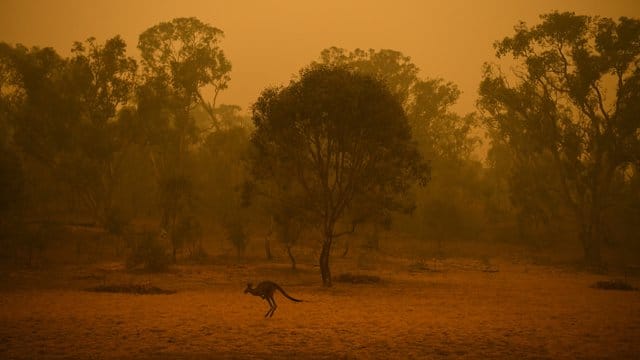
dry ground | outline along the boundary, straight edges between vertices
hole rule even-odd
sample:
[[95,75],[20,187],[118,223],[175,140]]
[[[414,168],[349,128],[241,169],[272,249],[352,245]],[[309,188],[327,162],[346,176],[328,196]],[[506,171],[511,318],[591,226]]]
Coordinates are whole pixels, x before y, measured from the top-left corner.
[[[100,359],[175,358],[328,358],[388,358],[407,359],[452,358],[557,359],[598,358],[625,359],[640,358],[640,292],[607,291],[590,288],[591,283],[608,277],[548,267],[508,263],[493,264],[501,271],[492,273],[482,272],[478,266],[453,266],[453,262],[439,265],[443,272],[409,272],[409,262],[398,262],[384,271],[369,272],[381,276],[382,283],[362,285],[337,283],[330,289],[320,287],[317,268],[303,268],[294,274],[283,264],[205,265],[183,266],[161,275],[130,274],[121,270],[118,264],[66,268],[54,271],[15,271],[2,274],[0,294],[0,359],[64,358]],[[243,293],[246,280],[267,279],[279,281],[291,295],[306,301],[296,304],[276,295],[279,306],[272,319],[262,318],[268,307],[263,300]],[[81,290],[99,283],[147,283],[178,291],[171,295],[144,295],[97,293]],[[347,268],[336,261],[334,275]],[[638,278],[630,280],[638,287]]]

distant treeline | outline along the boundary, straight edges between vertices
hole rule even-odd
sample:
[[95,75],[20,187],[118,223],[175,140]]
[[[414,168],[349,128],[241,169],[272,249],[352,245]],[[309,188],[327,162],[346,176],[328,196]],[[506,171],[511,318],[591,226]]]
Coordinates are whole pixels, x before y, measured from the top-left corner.
[[[537,25],[518,24],[513,34],[495,43],[496,59],[484,66],[476,112],[460,115],[451,109],[461,94],[456,85],[444,79],[424,77],[409,56],[393,50],[325,49],[286,86],[264,89],[247,116],[238,105],[217,104],[217,96],[231,83],[231,63],[222,49],[223,31],[193,18],[179,18],[153,26],[138,36],[139,62],[127,54],[127,45],[119,36],[100,42],[93,38],[73,44],[71,57],[63,57],[53,49],[0,43],[0,235],[6,260],[17,242],[37,243],[16,234],[34,222],[87,222],[119,237],[136,221],[151,221],[167,240],[167,253],[175,260],[188,248],[193,249],[204,229],[221,228],[241,255],[251,230],[271,228],[288,247],[302,231],[316,231],[320,239],[323,283],[331,285],[328,261],[332,239],[364,228],[374,240],[378,232],[392,229],[441,246],[450,241],[509,241],[543,248],[561,240],[581,243],[585,261],[600,264],[604,247],[637,252],[640,247],[640,20],[627,18],[613,19],[554,12],[543,15]],[[505,58],[509,66],[498,65]]]

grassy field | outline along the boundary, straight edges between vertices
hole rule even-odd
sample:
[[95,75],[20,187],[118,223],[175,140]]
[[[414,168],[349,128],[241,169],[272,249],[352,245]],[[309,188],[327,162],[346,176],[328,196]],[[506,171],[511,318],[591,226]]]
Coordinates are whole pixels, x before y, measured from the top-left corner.
[[[333,265],[334,275],[349,271],[380,276],[381,282],[373,284],[356,284],[336,282],[332,288],[321,288],[317,267],[303,267],[293,273],[285,262],[248,262],[240,264],[181,265],[164,274],[127,273],[119,263],[61,267],[55,271],[31,270],[2,272],[0,298],[0,359],[63,358],[99,359],[176,358],[322,358],[331,359],[388,358],[409,359],[442,358],[567,359],[586,358],[637,359],[640,354],[640,291],[608,291],[591,288],[592,283],[611,277],[564,269],[502,260],[492,260],[490,273],[481,261],[460,258],[417,265],[410,261],[396,258],[384,260],[386,266],[366,271],[338,257]],[[243,293],[246,282],[268,279],[278,282],[293,296],[305,300],[301,303],[291,302],[278,294],[276,300],[279,306],[272,319],[263,318],[269,306],[262,299]],[[146,284],[177,291],[169,295],[149,295],[89,292],[84,289],[101,284]],[[628,280],[638,287],[637,277]]]

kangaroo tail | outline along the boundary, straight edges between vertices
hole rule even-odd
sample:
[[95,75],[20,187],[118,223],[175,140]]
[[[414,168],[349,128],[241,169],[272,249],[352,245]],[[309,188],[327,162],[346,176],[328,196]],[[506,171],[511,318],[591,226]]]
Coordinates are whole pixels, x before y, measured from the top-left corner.
[[278,285],[276,285],[277,289],[287,298],[293,301],[298,302],[302,302],[302,300],[298,299],[296,299],[292,297],[285,292],[283,288]]

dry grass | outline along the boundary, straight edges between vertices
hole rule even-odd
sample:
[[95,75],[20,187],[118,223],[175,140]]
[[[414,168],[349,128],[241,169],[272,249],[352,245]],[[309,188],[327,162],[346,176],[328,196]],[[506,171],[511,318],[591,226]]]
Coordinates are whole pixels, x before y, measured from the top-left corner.
[[[67,268],[54,272],[14,272],[3,275],[0,298],[0,359],[75,358],[137,359],[204,358],[391,358],[406,359],[445,358],[561,359],[592,358],[633,359],[640,353],[640,292],[599,291],[590,287],[600,276],[548,267],[497,262],[500,272],[488,273],[482,271],[482,264],[461,260],[438,264],[438,272],[409,272],[411,261],[397,261],[382,270],[369,272],[383,280],[376,284],[337,283],[330,289],[320,287],[318,269],[302,267],[297,273],[290,272],[287,264],[257,264],[178,267],[168,274],[128,274],[114,263],[99,267]],[[270,320],[262,317],[269,307],[265,301],[242,293],[246,281],[275,280],[303,303],[294,303],[277,294],[278,309]],[[176,289],[178,293],[161,296],[89,292],[81,290],[90,286],[120,283],[147,283],[167,289]],[[353,271],[346,262],[335,260],[334,273]]]

